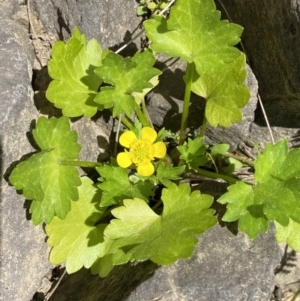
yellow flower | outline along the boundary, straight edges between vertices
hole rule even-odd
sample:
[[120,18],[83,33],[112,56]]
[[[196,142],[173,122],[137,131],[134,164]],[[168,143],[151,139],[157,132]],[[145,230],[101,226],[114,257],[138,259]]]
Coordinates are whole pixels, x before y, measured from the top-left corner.
[[126,168],[130,166],[133,162],[137,167],[137,172],[142,176],[151,176],[154,172],[154,165],[150,162],[157,158],[161,158],[165,157],[166,153],[166,145],[162,141],[154,143],[157,137],[157,134],[155,130],[149,127],[144,127],[141,132],[141,139],[137,138],[134,132],[130,131],[125,132],[120,136],[119,143],[126,148],[129,148],[129,151],[122,152],[118,154],[117,158],[117,162],[121,167]]

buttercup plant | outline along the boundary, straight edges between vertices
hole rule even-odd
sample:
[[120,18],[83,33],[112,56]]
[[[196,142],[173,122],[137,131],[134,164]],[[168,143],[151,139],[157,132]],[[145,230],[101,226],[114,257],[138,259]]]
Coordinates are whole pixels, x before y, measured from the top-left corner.
[[[52,79],[46,94],[48,100],[62,110],[63,118],[53,118],[39,117],[32,135],[40,150],[17,165],[11,173],[9,181],[17,190],[21,190],[25,198],[31,201],[30,211],[33,224],[46,223],[47,244],[52,247],[49,259],[52,264],[65,264],[68,273],[73,273],[84,267],[103,277],[107,276],[114,266],[134,261],[151,260],[157,264],[166,265],[191,256],[198,241],[197,237],[218,223],[215,210],[211,208],[214,198],[189,185],[189,179],[221,179],[228,183],[228,191],[216,201],[227,207],[223,220],[227,222],[238,221],[238,229],[254,239],[262,232],[268,231],[270,222],[274,222],[277,230],[276,237],[279,242],[286,242],[295,250],[300,250],[300,148],[289,151],[286,138],[274,144],[268,144],[255,160],[229,153],[229,146],[225,144],[210,146],[203,143],[207,124],[213,127],[220,125],[227,127],[242,120],[242,109],[249,101],[249,91],[245,84],[246,74],[246,56],[234,46],[240,41],[242,27],[221,19],[213,0],[177,0],[168,17],[154,16],[143,23],[151,47],[126,58],[106,49],[102,50],[95,38],[88,42],[76,27],[67,42],[56,42],[47,68]],[[184,80],[185,86],[181,124],[179,133],[173,133],[163,128],[158,131],[154,130],[144,97],[159,81],[160,70],[154,67],[156,53],[161,53],[173,58],[179,58],[187,64]],[[80,146],[77,141],[77,133],[71,129],[70,117],[90,118],[103,109],[109,109],[113,117],[119,119],[124,127],[119,137],[120,151],[108,162],[95,162],[79,161]],[[187,125],[191,93],[198,95],[205,108],[199,133],[187,136]],[[254,168],[254,179],[252,184],[234,176],[233,171],[245,164]],[[86,176],[80,176],[79,167],[95,168],[100,178],[95,182]]]

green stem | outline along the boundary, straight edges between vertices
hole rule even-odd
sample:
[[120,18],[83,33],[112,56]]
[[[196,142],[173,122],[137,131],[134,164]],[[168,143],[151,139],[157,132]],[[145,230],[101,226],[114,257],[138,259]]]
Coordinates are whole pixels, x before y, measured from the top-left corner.
[[230,153],[226,153],[224,154],[223,155],[223,156],[229,158],[233,158],[245,163],[248,165],[253,167],[254,165],[254,161],[245,157],[239,156],[240,155],[235,155]]
[[144,113],[143,113],[138,104],[136,104],[135,109],[135,111],[140,121],[144,127],[150,126],[150,124]]
[[197,169],[196,173],[203,176],[213,179],[222,179],[229,183],[233,184],[239,181],[241,181],[237,179],[226,175],[220,174],[213,172],[202,169]]
[[154,211],[161,205],[162,205],[162,200],[159,200],[151,209]]
[[206,131],[207,125],[207,120],[205,114],[206,100],[205,101],[204,112],[203,117],[203,121],[200,133],[199,134],[200,137],[204,137]]
[[92,168],[99,167],[103,166],[103,163],[98,162],[84,161],[66,160],[62,160],[58,162],[60,163],[59,164],[66,166],[72,166],[81,167]]
[[121,120],[122,124],[126,126],[129,130],[133,130],[134,128],[134,127],[130,121],[125,117],[121,117]]
[[142,108],[143,112],[152,128],[153,128],[153,125],[150,117],[147,110],[145,101],[143,98],[142,103]]
[[194,68],[195,68],[194,63],[188,63],[186,70],[186,83],[184,98],[183,110],[182,115],[180,132],[179,145],[181,145],[184,143],[186,136],[187,123],[188,119],[189,108],[191,93],[191,89],[193,76]]

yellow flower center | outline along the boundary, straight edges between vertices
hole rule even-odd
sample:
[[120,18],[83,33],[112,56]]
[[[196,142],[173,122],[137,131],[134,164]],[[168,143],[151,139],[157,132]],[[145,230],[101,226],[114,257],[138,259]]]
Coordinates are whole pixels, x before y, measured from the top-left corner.
[[140,139],[135,141],[130,145],[130,151],[131,159],[133,163],[138,164],[147,161],[151,161],[154,159],[153,155],[151,151],[151,147],[152,143],[144,139]]

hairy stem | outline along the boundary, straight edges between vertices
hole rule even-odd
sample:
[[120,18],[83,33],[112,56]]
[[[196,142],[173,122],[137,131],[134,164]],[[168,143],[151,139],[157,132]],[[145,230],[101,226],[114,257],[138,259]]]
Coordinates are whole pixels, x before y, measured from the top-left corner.
[[180,132],[179,145],[181,145],[184,143],[186,136],[187,123],[188,119],[189,108],[191,93],[191,88],[194,70],[195,66],[194,67],[194,63],[188,63],[186,70],[186,80],[185,78],[186,84],[184,98],[183,110],[182,115]]
[[88,168],[93,168],[103,166],[103,163],[97,162],[85,161],[67,160],[62,160],[58,162],[60,165],[69,166],[83,167]]

